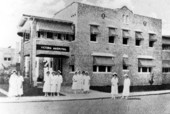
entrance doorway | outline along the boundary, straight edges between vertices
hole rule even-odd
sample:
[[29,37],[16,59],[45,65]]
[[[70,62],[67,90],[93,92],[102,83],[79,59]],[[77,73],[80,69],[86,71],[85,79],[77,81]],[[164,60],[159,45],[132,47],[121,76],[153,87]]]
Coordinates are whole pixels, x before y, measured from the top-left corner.
[[60,70],[62,75],[62,72],[63,68],[62,70],[63,64],[63,58],[59,57],[55,58],[53,58],[53,63],[52,61],[53,65],[52,68],[53,66],[53,71],[57,71]]

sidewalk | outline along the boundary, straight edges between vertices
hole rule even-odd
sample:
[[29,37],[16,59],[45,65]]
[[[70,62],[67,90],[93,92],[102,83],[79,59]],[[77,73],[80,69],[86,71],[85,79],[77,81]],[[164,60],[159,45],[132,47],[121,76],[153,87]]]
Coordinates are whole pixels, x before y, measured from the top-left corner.
[[[65,95],[66,96],[57,96],[53,97],[51,96],[47,97],[41,96],[33,96],[17,98],[1,97],[0,99],[0,103],[15,103],[32,102],[48,102],[59,101],[63,101],[80,100],[87,100],[92,99],[90,100],[99,99],[107,99],[111,98],[111,97],[110,93],[107,93],[95,91],[91,90],[89,94],[73,94],[61,93]],[[134,92],[130,93],[130,97],[143,96],[152,95],[169,94],[170,94],[170,90],[163,90],[161,91],[157,91],[141,92]],[[121,94],[119,94],[118,97],[121,97]]]

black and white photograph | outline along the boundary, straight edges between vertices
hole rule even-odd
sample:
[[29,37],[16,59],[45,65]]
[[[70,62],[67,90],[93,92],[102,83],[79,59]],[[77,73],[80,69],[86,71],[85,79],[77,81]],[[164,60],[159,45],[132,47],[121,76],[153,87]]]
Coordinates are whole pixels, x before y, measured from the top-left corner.
[[0,2],[0,29],[1,33],[0,42],[0,114],[170,114],[170,7],[170,0],[6,0]]

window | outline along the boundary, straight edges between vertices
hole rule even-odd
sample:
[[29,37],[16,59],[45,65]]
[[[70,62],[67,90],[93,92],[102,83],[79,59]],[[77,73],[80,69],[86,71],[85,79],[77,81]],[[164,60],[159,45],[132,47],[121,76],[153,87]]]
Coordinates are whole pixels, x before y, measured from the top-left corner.
[[30,37],[30,34],[25,33],[25,36],[24,41],[29,41]]
[[7,58],[5,56],[4,61],[7,61]]
[[141,40],[136,39],[136,46],[140,46],[141,44]]
[[124,64],[123,65],[123,70],[128,70],[128,66]]
[[156,36],[155,34],[151,33],[149,33],[149,47],[154,47],[155,42],[157,41]]
[[154,41],[149,41],[149,47],[154,47]]
[[8,58],[8,61],[11,61],[11,58]]
[[152,67],[138,67],[138,72],[145,73],[151,73],[152,71]]
[[136,45],[136,46],[140,46],[143,39],[142,33],[140,32],[135,32]]
[[115,36],[109,36],[109,43],[114,43],[115,41]]
[[43,38],[44,36],[44,32],[42,31],[38,31],[38,38]]
[[4,61],[11,61],[11,58],[9,57],[4,57]]
[[53,33],[49,32],[47,32],[47,38],[53,39]]
[[123,43],[124,45],[128,45],[128,38],[123,38]]
[[117,35],[116,30],[116,28],[113,28],[109,27],[109,35],[108,39],[109,37],[108,42],[111,43],[115,43],[115,39]]
[[124,45],[128,45],[128,40],[129,42],[130,35],[128,30],[123,30],[122,33],[123,39],[123,43]]
[[97,34],[91,34],[91,38],[90,41],[92,41],[96,42],[97,40]]
[[93,68],[93,72],[111,72],[111,68],[113,67],[109,66],[100,66],[94,65]]
[[97,37],[99,33],[98,26],[94,25],[91,25],[90,28],[90,41],[95,42],[97,42]]
[[73,72],[75,71],[75,66],[74,65],[70,65],[70,71]]
[[162,50],[170,50],[170,45],[167,45],[163,44],[162,46]]
[[163,67],[162,70],[163,73],[169,73],[170,71],[170,67]]

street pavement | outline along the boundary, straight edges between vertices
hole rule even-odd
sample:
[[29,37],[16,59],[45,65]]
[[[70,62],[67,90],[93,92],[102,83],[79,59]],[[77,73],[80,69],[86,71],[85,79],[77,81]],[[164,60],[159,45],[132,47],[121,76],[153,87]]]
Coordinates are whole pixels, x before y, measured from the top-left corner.
[[28,102],[12,102],[0,103],[0,114],[170,114],[170,94],[158,94],[156,95],[135,96],[134,96],[127,99],[121,99],[119,98],[114,100],[110,98],[102,99],[91,99],[77,100],[60,100],[48,101]]

